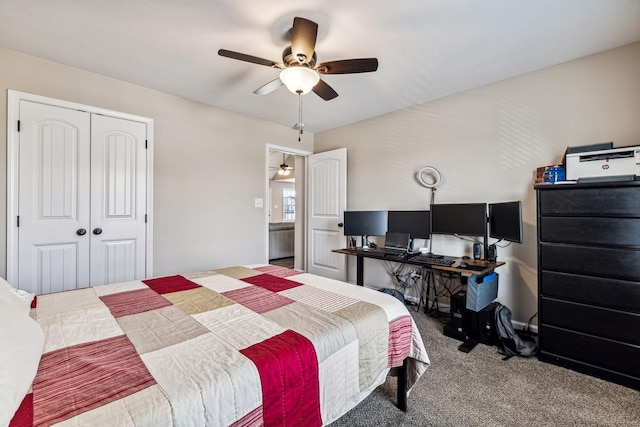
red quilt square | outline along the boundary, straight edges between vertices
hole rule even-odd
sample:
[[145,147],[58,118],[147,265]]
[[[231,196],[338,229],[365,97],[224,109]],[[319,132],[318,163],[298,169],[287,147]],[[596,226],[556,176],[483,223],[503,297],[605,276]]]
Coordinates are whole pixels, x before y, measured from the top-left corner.
[[20,405],[9,424],[9,427],[22,427],[33,426],[33,393],[29,392],[31,393],[27,393]]
[[320,409],[319,374],[317,356],[312,343],[305,337],[291,330],[287,330],[281,334],[277,335],[240,351],[254,363],[260,375],[263,399],[263,418],[265,426],[318,426],[322,425]]
[[244,306],[257,313],[263,313],[285,306],[294,302],[295,301],[260,287],[252,286],[222,293],[222,295]]
[[263,274],[249,277],[242,279],[244,281],[268,290],[275,292],[279,292],[296,287],[300,286],[300,283],[289,280],[282,277],[278,277],[271,274]]
[[125,335],[112,338],[68,347],[43,354],[33,385],[33,415],[34,425],[50,425],[135,393],[156,383],[132,345]]
[[121,317],[127,315],[135,314],[160,308],[172,305],[169,301],[150,289],[140,289],[136,290],[123,292],[101,296],[100,298],[109,309],[115,318]]
[[183,276],[176,275],[174,276],[170,276],[159,278],[144,280],[142,282],[159,294],[162,294],[186,290],[201,287],[199,285],[183,277]]

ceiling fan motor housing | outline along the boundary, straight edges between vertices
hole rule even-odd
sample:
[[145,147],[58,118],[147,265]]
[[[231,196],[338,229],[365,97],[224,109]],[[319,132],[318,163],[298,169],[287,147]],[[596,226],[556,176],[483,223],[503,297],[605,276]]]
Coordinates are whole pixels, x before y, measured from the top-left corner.
[[293,54],[291,46],[289,46],[283,50],[282,56],[283,62],[286,67],[297,66],[306,66],[310,68],[314,68],[317,61],[317,56],[315,51],[310,59],[305,56],[306,55],[300,54],[297,56]]

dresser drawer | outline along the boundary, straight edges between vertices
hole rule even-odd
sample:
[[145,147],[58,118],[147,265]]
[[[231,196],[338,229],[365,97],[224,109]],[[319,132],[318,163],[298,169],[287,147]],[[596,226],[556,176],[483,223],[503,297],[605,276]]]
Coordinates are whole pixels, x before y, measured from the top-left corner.
[[640,347],[615,341],[603,339],[589,335],[545,325],[542,325],[540,330],[541,344],[541,350],[548,353],[552,353],[596,366],[640,378]]
[[633,312],[640,314],[640,282],[636,282],[563,273],[547,271],[542,270],[540,274],[540,292],[541,296],[594,305],[605,308],[618,309]]
[[549,270],[570,273],[603,277],[634,281],[640,281],[640,250],[593,247],[553,243],[546,243],[540,242],[539,247],[540,258],[538,267],[543,270]]
[[640,314],[582,304],[541,297],[540,316],[545,324],[589,334],[600,337],[624,342],[640,346]]
[[586,217],[541,217],[539,225],[540,229],[540,240],[546,242],[552,242],[597,245],[636,248],[640,248],[640,218],[608,218]]
[[640,187],[596,188],[565,188],[560,189],[542,190],[538,192],[539,198],[539,214],[546,215],[587,216],[627,216],[638,217],[640,213]]

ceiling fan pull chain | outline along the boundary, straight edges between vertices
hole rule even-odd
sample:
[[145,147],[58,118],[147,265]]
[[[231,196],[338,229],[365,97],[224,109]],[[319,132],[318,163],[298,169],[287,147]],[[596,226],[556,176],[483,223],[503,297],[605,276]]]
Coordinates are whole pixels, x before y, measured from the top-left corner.
[[299,104],[299,112],[298,123],[299,133],[298,142],[302,141],[301,140],[301,136],[303,132],[302,115],[302,94],[298,92]]

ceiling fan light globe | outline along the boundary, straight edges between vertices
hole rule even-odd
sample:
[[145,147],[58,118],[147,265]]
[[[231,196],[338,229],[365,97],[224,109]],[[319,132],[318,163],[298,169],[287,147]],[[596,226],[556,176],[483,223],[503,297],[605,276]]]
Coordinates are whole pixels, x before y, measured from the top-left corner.
[[280,78],[285,85],[292,93],[301,94],[305,94],[311,91],[315,85],[319,82],[320,78],[319,74],[315,70],[302,66],[298,66],[296,67],[288,67],[281,71]]

